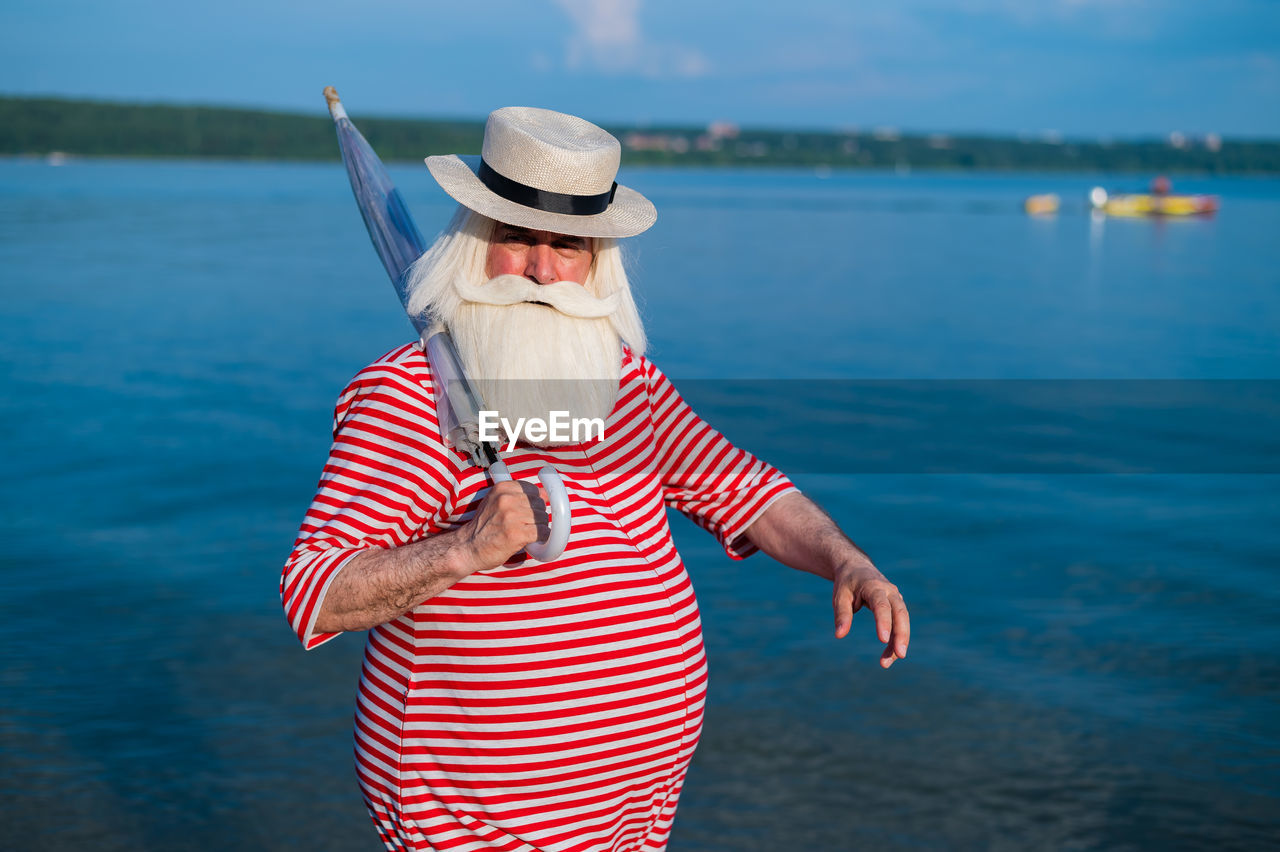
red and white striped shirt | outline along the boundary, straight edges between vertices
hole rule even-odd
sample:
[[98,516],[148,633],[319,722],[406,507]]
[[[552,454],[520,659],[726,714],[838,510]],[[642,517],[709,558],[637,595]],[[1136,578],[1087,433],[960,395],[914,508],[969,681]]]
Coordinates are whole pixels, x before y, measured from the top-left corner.
[[[794,488],[780,472],[735,447],[695,415],[656,366],[624,350],[619,399],[600,440],[548,449],[519,446],[505,457],[514,479],[533,479],[544,464],[553,463],[565,482],[571,500],[572,536],[562,556],[546,564],[530,558],[476,573],[368,633],[354,725],[357,772],[365,800],[387,849],[613,851],[664,850],[685,774],[701,729],[706,673],[699,615],[690,580],[671,540],[664,505],[676,507],[716,535],[734,559],[755,552],[743,533],[773,501]],[[336,635],[314,633],[314,621],[329,584],[347,561],[365,548],[398,546],[457,527],[472,518],[489,485],[485,473],[443,443],[436,417],[431,369],[421,351],[406,344],[361,371],[343,392],[335,411],[334,442],[318,488],[282,575],[281,594],[288,618],[306,648],[314,648]]]

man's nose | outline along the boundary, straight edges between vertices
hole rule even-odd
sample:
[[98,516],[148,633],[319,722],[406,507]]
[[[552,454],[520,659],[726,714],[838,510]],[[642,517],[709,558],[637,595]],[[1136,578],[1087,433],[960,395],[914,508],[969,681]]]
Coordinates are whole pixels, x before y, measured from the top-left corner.
[[547,284],[554,283],[556,279],[555,253],[551,246],[543,244],[533,244],[528,252],[525,276],[539,284]]

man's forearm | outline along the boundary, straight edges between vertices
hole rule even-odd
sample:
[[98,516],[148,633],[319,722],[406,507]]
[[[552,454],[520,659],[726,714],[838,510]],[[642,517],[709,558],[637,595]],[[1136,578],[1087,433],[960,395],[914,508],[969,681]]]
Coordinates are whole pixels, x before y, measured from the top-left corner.
[[350,560],[331,581],[313,630],[323,633],[368,629],[393,619],[447,589],[475,571],[496,567],[546,532],[546,509],[534,484],[506,481],[495,483],[480,504],[473,519],[457,529],[394,548],[366,550]]
[[836,570],[842,567],[860,567],[879,573],[867,555],[843,533],[832,519],[810,499],[797,492],[785,495],[774,502],[747,530],[747,537],[766,554],[788,566],[815,574],[829,580],[834,579]]
[[909,615],[899,590],[877,569],[868,556],[843,533],[831,518],[809,499],[797,492],[780,497],[747,530],[747,537],[763,551],[784,564],[832,580],[835,635],[840,639],[848,634],[854,613],[864,606],[873,611],[878,638],[886,644],[880,663],[885,668],[906,655],[910,634]]
[[340,570],[330,585],[315,623],[315,631],[319,633],[364,630],[398,617],[418,604],[444,591],[475,570],[471,563],[473,558],[458,531],[451,531],[399,547],[370,549],[355,556]]

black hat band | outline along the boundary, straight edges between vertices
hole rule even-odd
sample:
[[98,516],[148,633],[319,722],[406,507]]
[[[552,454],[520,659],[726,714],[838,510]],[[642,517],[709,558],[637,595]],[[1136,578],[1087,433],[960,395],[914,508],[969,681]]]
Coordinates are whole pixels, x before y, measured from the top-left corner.
[[616,180],[609,191],[595,195],[577,195],[558,193],[542,190],[512,180],[498,173],[481,158],[477,176],[485,186],[500,197],[523,206],[551,213],[574,215],[593,215],[605,212],[613,200],[617,187]]

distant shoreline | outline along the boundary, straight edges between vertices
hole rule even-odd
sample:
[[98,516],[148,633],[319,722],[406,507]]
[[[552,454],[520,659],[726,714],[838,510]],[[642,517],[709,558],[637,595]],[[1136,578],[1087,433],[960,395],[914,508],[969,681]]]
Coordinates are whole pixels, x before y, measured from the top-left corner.
[[[1143,182],[1133,186],[1131,191],[1142,191],[1153,172],[1149,169],[1004,169],[992,167],[953,168],[921,166],[899,171],[892,166],[837,167],[827,170],[809,165],[780,163],[753,163],[709,165],[699,163],[629,162],[624,159],[624,169],[670,171],[713,172],[721,170],[770,171],[825,177],[834,175],[929,176],[961,175],[979,177],[985,175],[992,176],[1041,175],[1046,177],[1095,175],[1118,179],[1127,178]],[[96,164],[218,165],[237,166],[341,166],[340,159],[214,156],[210,155],[96,154],[72,154],[56,151],[48,154],[22,154],[0,153],[0,163],[27,163],[42,167],[72,166],[77,163]],[[1217,178],[1257,179],[1262,180],[1280,179],[1280,171],[1270,172],[1256,171],[1244,172],[1168,171],[1180,181]],[[422,157],[410,159],[385,159],[385,165],[395,168],[422,168]]]
[[[1239,140],[1171,134],[1169,138],[1116,141],[899,133],[891,129],[834,131],[747,128],[716,121],[706,126],[608,127],[623,143],[623,165],[642,166],[772,168],[1026,172],[1124,172],[1219,175],[1280,174],[1280,140]],[[0,157],[209,159],[240,161],[337,161],[338,153],[331,120],[320,110],[314,115],[221,107],[118,103],[68,99],[0,97]],[[425,155],[479,150],[484,126],[481,121],[357,117],[357,125],[388,163],[419,162]]]

